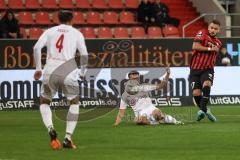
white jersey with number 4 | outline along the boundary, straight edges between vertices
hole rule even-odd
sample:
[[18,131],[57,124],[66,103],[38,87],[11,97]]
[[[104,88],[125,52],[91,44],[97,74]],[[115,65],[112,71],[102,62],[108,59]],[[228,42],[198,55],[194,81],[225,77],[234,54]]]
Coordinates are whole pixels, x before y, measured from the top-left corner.
[[37,42],[34,47],[34,54],[36,61],[36,70],[41,70],[41,50],[45,45],[47,48],[47,59],[46,64],[44,68],[44,72],[50,73],[49,74],[62,64],[74,58],[77,50],[79,51],[81,55],[86,55],[87,57],[87,51],[84,38],[81,32],[69,25],[61,24],[59,25],[51,28],[47,30],[42,34]]

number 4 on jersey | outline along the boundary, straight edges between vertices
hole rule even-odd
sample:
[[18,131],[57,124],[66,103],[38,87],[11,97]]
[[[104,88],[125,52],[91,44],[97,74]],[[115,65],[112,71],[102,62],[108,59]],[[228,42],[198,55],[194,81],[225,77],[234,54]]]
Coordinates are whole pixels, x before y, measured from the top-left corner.
[[64,34],[62,34],[59,38],[56,43],[56,48],[57,48],[59,53],[60,53],[63,47]]

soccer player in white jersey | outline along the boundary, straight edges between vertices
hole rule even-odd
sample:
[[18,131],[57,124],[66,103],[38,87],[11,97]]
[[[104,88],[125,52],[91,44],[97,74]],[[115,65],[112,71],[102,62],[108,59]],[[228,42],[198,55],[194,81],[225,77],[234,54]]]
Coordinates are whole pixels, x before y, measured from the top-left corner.
[[173,117],[164,113],[158,108],[154,106],[150,97],[149,96],[149,92],[155,90],[161,89],[166,86],[169,79],[170,73],[170,69],[168,66],[166,75],[164,79],[160,83],[156,85],[146,84],[140,84],[139,81],[140,80],[139,76],[139,72],[135,71],[131,71],[128,75],[129,79],[129,81],[127,81],[125,85],[125,89],[121,99],[119,111],[114,125],[117,126],[121,123],[123,117],[124,117],[127,106],[130,106],[134,112],[135,117],[134,121],[136,124],[143,125],[154,125],[162,123],[171,124],[184,124],[180,121],[178,121]]
[[[67,72],[69,66],[63,67],[65,63],[66,64],[70,61],[74,59],[77,49],[80,53],[81,57],[84,56],[87,65],[87,57],[88,55],[83,35],[76,29],[71,26],[73,15],[71,11],[61,10],[58,14],[60,24],[47,30],[42,34],[37,42],[34,47],[34,55],[36,66],[36,70],[34,76],[35,80],[39,80],[43,74],[40,102],[40,111],[44,124],[48,130],[51,140],[51,145],[53,149],[61,149],[61,144],[58,139],[56,130],[54,128],[52,120],[52,113],[49,105],[52,99],[56,93],[59,88],[65,86],[65,90],[63,89],[64,94],[70,102],[70,105],[67,117],[66,128],[66,134],[63,143],[63,148],[71,148],[75,150],[76,146],[71,139],[71,135],[72,135],[76,126],[79,113],[79,93],[71,93],[67,92],[68,86],[72,86],[72,89],[75,84],[78,89],[78,83],[76,78],[77,74],[83,79],[85,78],[86,69],[86,65],[81,65],[81,69],[74,70],[63,79],[63,84],[57,80],[61,79],[61,75],[58,75],[60,79],[56,78],[51,78],[55,72],[58,68],[62,67],[61,71],[63,75]],[[41,58],[41,50],[45,45],[47,48],[47,60],[42,73]],[[75,60],[74,62],[75,66],[76,64]]]

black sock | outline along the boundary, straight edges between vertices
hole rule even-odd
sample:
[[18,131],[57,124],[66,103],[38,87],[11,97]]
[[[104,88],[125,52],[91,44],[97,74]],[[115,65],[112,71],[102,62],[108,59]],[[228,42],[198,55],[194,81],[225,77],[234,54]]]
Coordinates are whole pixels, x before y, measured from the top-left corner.
[[198,107],[200,108],[200,104],[202,97],[203,96],[194,96],[194,100]]
[[202,88],[203,95],[200,103],[200,107],[202,111],[206,113],[207,111],[207,104],[209,101],[210,93],[210,89],[212,89],[208,86],[206,86]]

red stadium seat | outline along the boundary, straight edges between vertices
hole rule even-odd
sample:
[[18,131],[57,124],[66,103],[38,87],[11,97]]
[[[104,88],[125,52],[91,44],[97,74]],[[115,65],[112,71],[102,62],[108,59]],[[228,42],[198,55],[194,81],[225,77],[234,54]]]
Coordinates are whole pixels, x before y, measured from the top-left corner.
[[139,0],[125,0],[125,4],[126,8],[130,8],[134,9],[138,8],[139,2]]
[[86,19],[88,24],[101,24],[101,22],[99,12],[92,11],[88,11],[90,12],[87,12],[87,18]]
[[87,9],[92,8],[91,3],[90,5],[90,0],[76,0],[76,8],[86,8]]
[[30,28],[29,31],[29,38],[32,39],[36,39],[40,37],[43,32],[43,29],[41,28]]
[[124,8],[122,0],[109,0],[109,6],[110,8],[119,9],[117,8],[121,9]]
[[23,38],[27,38],[27,36],[25,28],[20,28],[20,31],[23,36]]
[[73,1],[71,0],[59,0],[59,7],[65,9],[69,9],[74,8]]
[[51,22],[48,12],[43,12],[39,11],[41,12],[36,12],[35,18],[36,24],[46,25],[51,24]]
[[59,24],[58,16],[58,12],[56,11],[57,12],[53,12],[53,16],[52,17],[53,19],[52,20],[54,24]]
[[93,3],[92,4],[93,8],[97,8],[106,9],[107,8],[106,1],[107,0],[94,0],[92,1]]
[[81,12],[74,12],[73,15],[73,19],[72,23],[75,24],[84,24],[85,23],[84,20],[83,13]]
[[111,28],[107,27],[99,27],[98,30],[98,38],[112,38],[112,33]]
[[40,0],[25,0],[25,4],[26,8],[31,9],[40,9],[41,7],[39,1]]
[[56,0],[42,0],[42,6],[43,8],[52,9],[57,9],[58,7],[56,3]]
[[103,20],[105,24],[118,24],[119,23],[118,20],[118,16],[116,12],[109,11],[105,11],[103,14]]
[[134,14],[131,12],[126,11],[122,11],[120,14],[120,23],[125,24],[136,24],[135,17],[134,19]]
[[178,28],[173,26],[168,25],[163,28],[163,33],[165,37],[180,37],[179,29]]
[[153,27],[148,27],[148,37],[151,38],[158,38],[163,37],[162,32],[160,27],[156,27],[152,26]]
[[24,9],[25,8],[23,4],[23,0],[8,0],[8,7],[12,9]]
[[117,38],[129,38],[129,36],[128,29],[124,27],[115,27],[114,30],[114,37]]
[[6,9],[6,7],[5,0],[0,0],[0,9]]
[[144,38],[145,36],[145,31],[143,27],[132,27],[131,30],[131,34],[132,38]]
[[30,12],[19,12],[18,16],[19,24],[34,24],[33,18],[32,17],[32,13]]
[[85,28],[81,28],[81,32],[85,38],[96,38],[96,37],[95,33],[94,28],[90,27],[83,27]]

